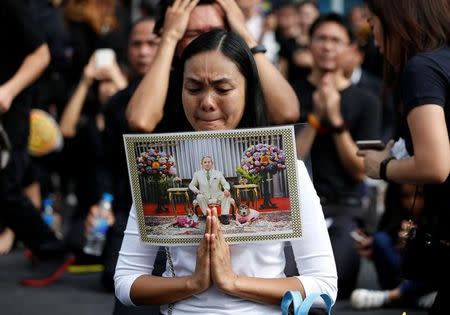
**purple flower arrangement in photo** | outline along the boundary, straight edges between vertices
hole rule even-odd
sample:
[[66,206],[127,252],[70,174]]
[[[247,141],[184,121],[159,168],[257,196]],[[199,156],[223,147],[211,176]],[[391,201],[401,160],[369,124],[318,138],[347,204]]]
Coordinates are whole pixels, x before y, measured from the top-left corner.
[[154,180],[163,180],[175,176],[177,172],[175,166],[175,160],[171,155],[164,152],[156,148],[149,148],[140,154],[137,158],[137,167],[139,175],[152,178]]
[[245,171],[247,171],[250,175],[258,173],[269,173],[274,174],[281,170],[286,168],[285,162],[286,158],[285,153],[281,149],[274,145],[268,144],[257,144],[251,146],[244,151],[241,160],[241,164],[240,168]]

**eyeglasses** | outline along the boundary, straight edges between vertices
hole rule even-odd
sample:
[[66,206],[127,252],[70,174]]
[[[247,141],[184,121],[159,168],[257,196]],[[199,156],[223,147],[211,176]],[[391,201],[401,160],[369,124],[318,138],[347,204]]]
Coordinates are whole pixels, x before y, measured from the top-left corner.
[[312,37],[312,43],[318,45],[323,45],[327,43],[328,42],[332,43],[335,47],[341,48],[349,45],[349,43],[339,38],[335,37],[323,36],[325,35],[318,35],[320,36],[316,36]]

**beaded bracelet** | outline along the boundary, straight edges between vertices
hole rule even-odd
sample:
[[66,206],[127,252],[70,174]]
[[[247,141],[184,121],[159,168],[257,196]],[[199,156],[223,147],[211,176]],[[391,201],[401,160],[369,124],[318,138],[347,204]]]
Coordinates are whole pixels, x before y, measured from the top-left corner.
[[325,134],[329,133],[329,129],[328,127],[324,127],[317,117],[312,113],[309,113],[307,116],[307,120],[310,125],[319,133],[317,134]]

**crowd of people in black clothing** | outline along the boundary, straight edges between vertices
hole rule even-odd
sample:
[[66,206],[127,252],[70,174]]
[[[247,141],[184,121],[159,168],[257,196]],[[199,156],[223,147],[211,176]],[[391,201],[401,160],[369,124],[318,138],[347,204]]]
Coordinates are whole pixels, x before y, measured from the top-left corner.
[[[271,0],[160,0],[123,1],[117,0],[3,0],[0,5],[0,30],[5,46],[0,55],[0,255],[6,255],[18,240],[29,250],[28,259],[38,265],[20,283],[38,288],[58,280],[70,264],[101,263],[104,267],[101,278],[106,290],[114,291],[113,276],[132,201],[122,134],[142,132],[175,132],[191,130],[180,105],[183,77],[179,57],[186,46],[198,35],[220,27],[239,34],[252,50],[260,78],[269,125],[307,123],[297,136],[297,158],[312,160],[312,179],[322,204],[335,257],[338,276],[339,298],[350,298],[354,308],[375,308],[394,303],[408,303],[430,308],[438,291],[438,297],[432,312],[437,315],[449,290],[443,284],[449,273],[442,268],[442,281],[427,282],[402,279],[400,264],[404,241],[400,235],[409,228],[407,221],[412,218],[431,228],[436,238],[443,246],[443,264],[448,260],[449,166],[450,61],[450,23],[440,16],[450,12],[448,1],[419,0],[416,9],[400,1],[390,4],[375,0],[356,6],[345,16],[335,13],[321,14],[316,0]],[[64,145],[43,156],[30,156],[28,141],[31,109],[40,109],[50,114],[59,126]],[[112,212],[106,217],[109,228],[102,257],[93,257],[83,252],[83,247],[100,211],[99,200],[104,192],[113,194]],[[374,260],[382,290],[374,291],[355,288],[362,256]],[[54,207],[63,219],[63,233],[44,222],[42,200],[53,197]],[[381,140],[388,145],[382,151],[358,150],[356,140]],[[373,185],[376,197],[370,200],[385,212],[374,220],[366,203],[368,193]],[[191,15],[176,10],[184,4]],[[414,28],[420,35],[408,34],[408,27]],[[414,23],[409,17],[418,15],[415,10],[422,12]],[[440,131],[428,131],[433,126]],[[390,139],[401,139],[394,144]]]

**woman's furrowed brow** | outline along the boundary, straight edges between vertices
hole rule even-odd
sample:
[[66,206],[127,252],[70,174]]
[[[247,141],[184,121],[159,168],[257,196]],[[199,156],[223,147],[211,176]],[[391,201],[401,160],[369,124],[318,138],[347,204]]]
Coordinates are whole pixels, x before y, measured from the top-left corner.
[[[229,83],[233,80],[227,77],[218,77],[220,78],[216,78],[210,81],[213,84],[218,84]],[[204,80],[194,77],[187,77],[185,78],[186,82],[196,83],[200,83],[204,81]]]

